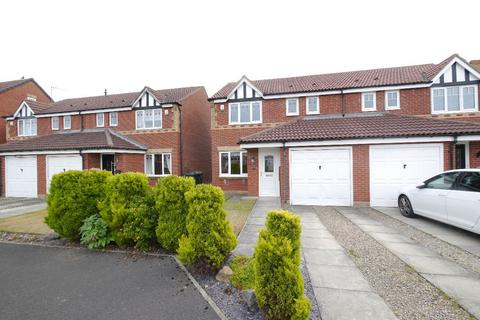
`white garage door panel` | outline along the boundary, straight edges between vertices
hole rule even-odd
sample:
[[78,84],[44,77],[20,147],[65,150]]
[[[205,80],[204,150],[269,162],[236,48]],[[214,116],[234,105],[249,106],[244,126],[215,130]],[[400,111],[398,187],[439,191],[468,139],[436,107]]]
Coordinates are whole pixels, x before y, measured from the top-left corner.
[[342,149],[320,149],[292,150],[290,167],[291,173],[291,203],[298,205],[351,205],[351,150],[344,148]]
[[79,155],[66,155],[62,156],[47,156],[47,190],[49,190],[50,184],[52,179],[55,174],[63,172],[70,170],[82,170],[83,167],[82,162],[82,157]]
[[21,157],[13,156],[5,156],[6,182],[6,197],[37,197],[37,160],[36,156]]
[[370,146],[370,183],[371,199],[370,204],[373,206],[384,206],[393,207],[397,206],[397,198],[401,189],[409,185],[415,185],[436,174],[443,171],[443,144],[416,144],[414,145],[402,145]]

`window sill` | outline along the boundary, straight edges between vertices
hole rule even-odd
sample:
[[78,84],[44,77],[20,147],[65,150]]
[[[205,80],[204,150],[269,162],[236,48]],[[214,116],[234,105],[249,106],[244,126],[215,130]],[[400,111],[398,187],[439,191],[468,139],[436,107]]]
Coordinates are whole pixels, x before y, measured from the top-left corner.
[[135,128],[135,130],[142,131],[157,130],[159,130],[163,128],[161,127],[157,127],[153,128]]
[[230,122],[227,124],[232,125],[245,125],[258,124],[262,124],[262,122],[260,121],[256,121],[258,122],[252,122],[236,123],[232,123]]
[[362,109],[362,112],[373,112],[377,111],[375,107],[374,109]]
[[222,179],[243,179],[248,178],[248,175],[220,175],[219,178]]
[[150,175],[146,174],[148,178],[156,178],[169,176],[172,174],[157,175]]
[[386,112],[387,111],[395,110],[399,110],[402,108],[398,107],[385,107]]
[[306,115],[318,115],[321,113],[319,112],[307,112]]
[[299,113],[294,113],[296,114],[286,114],[286,116],[299,116]]
[[478,112],[478,108],[474,109],[467,109],[455,111],[433,111],[430,113],[436,115],[451,114],[470,113]]

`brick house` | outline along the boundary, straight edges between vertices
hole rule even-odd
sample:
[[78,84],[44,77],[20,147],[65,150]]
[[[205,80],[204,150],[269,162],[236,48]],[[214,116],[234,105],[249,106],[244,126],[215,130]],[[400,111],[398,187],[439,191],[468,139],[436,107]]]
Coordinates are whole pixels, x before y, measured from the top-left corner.
[[253,196],[279,196],[290,204],[395,206],[398,192],[403,185],[416,183],[443,170],[480,166],[480,113],[478,109],[480,73],[474,66],[455,54],[440,63],[330,74],[252,81],[245,77],[234,83],[229,83],[211,97],[212,107],[212,183],[228,191],[241,191]]
[[146,87],[140,92],[136,92],[69,99],[51,103],[23,100],[7,118],[6,134],[8,142],[0,147],[0,157],[4,158],[5,165],[2,169],[2,193],[8,196],[37,197],[47,193],[51,178],[56,173],[71,169],[88,169],[95,168],[117,172],[143,172],[147,174],[152,185],[160,177],[173,174],[180,175],[194,171],[203,171],[206,182],[210,180],[210,116],[206,90],[202,87],[194,87],[158,90]]

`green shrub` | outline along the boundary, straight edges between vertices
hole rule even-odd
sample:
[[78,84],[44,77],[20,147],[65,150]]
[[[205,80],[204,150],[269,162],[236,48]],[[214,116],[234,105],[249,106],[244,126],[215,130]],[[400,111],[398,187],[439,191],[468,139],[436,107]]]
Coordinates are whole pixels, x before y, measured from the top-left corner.
[[286,211],[271,211],[267,217],[267,229],[261,231],[254,255],[255,263],[255,291],[259,305],[264,311],[267,319],[308,319],[310,311],[310,301],[303,295],[304,287],[303,278],[300,269],[300,218]]
[[223,192],[220,188],[210,185],[198,185],[192,190],[186,193],[185,197],[189,206],[187,218],[187,235],[182,236],[179,243],[179,247],[177,251],[179,259],[186,264],[191,264],[201,262],[216,268],[220,267],[225,258],[236,245],[236,238],[229,223],[226,219],[226,213],[223,207],[224,201],[224,196]]
[[148,183],[148,179],[144,174],[138,173],[122,173],[109,178],[107,182],[107,190],[105,199],[99,204],[101,216],[112,232],[113,237],[116,243],[120,246],[126,246],[135,244],[136,247],[142,249],[148,247],[155,238],[155,228],[158,216],[154,207],[154,199]]
[[106,191],[106,181],[112,174],[106,171],[90,170],[88,171],[69,171],[57,174],[52,179],[47,200],[48,206],[48,214],[45,219],[45,223],[56,232],[67,239],[74,240],[78,239],[80,236],[79,230],[86,218],[93,215],[98,214],[97,203],[104,198]]
[[113,239],[109,231],[107,226],[103,220],[100,215],[96,214],[85,219],[80,229],[81,238],[80,243],[86,246],[90,249],[102,248],[109,244]]
[[230,280],[233,285],[237,288],[242,289],[253,289],[255,284],[255,279],[254,260],[252,257],[242,256],[236,256],[232,261],[230,265],[231,269],[232,269],[233,273]]
[[188,212],[188,205],[185,198],[185,193],[195,188],[195,182],[193,178],[187,178],[175,176],[170,176],[161,179],[156,188],[155,197],[156,207],[159,216],[156,231],[157,240],[162,247],[169,250],[176,250],[178,247],[178,242],[182,235],[186,234],[186,219]]

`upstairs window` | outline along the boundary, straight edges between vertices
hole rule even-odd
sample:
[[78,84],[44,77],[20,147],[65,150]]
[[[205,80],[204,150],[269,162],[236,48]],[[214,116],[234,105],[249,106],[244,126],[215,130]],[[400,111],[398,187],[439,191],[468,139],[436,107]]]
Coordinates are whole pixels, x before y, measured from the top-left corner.
[[294,98],[296,99],[286,99],[286,112],[287,116],[292,116],[299,115],[299,103],[298,99]]
[[171,174],[171,153],[160,153],[158,154],[147,154],[145,160],[145,173],[149,176],[162,176]]
[[261,102],[257,101],[252,102],[229,103],[229,124],[246,124],[261,123],[262,119],[261,115],[262,113],[261,106]]
[[96,116],[96,126],[99,127],[104,127],[104,113],[97,113]]
[[65,130],[71,129],[71,116],[69,115],[67,115],[63,117],[63,126]]
[[366,93],[363,93],[362,96],[362,111],[375,111],[376,109],[376,93],[374,92],[370,92]]
[[55,116],[51,118],[51,126],[52,130],[59,130],[59,117],[57,116]]
[[308,97],[306,98],[307,108],[306,113],[309,114],[318,114],[319,112],[319,97]]
[[472,111],[478,110],[477,91],[477,86],[450,86],[452,87],[438,88],[432,88],[432,113],[442,113]]
[[153,109],[137,110],[136,113],[136,129],[155,129],[162,128],[162,110],[157,108],[158,109]]
[[18,128],[17,129],[18,133],[17,131],[18,136],[35,136],[37,133],[37,123],[36,118],[30,118],[28,119],[19,119],[17,123]]
[[220,152],[220,176],[242,176],[247,177],[247,151],[232,151],[230,152]]
[[109,115],[109,126],[118,126],[118,112],[110,112]]
[[399,91],[386,91],[385,96],[385,109],[387,110],[391,110],[400,109],[400,95]]

